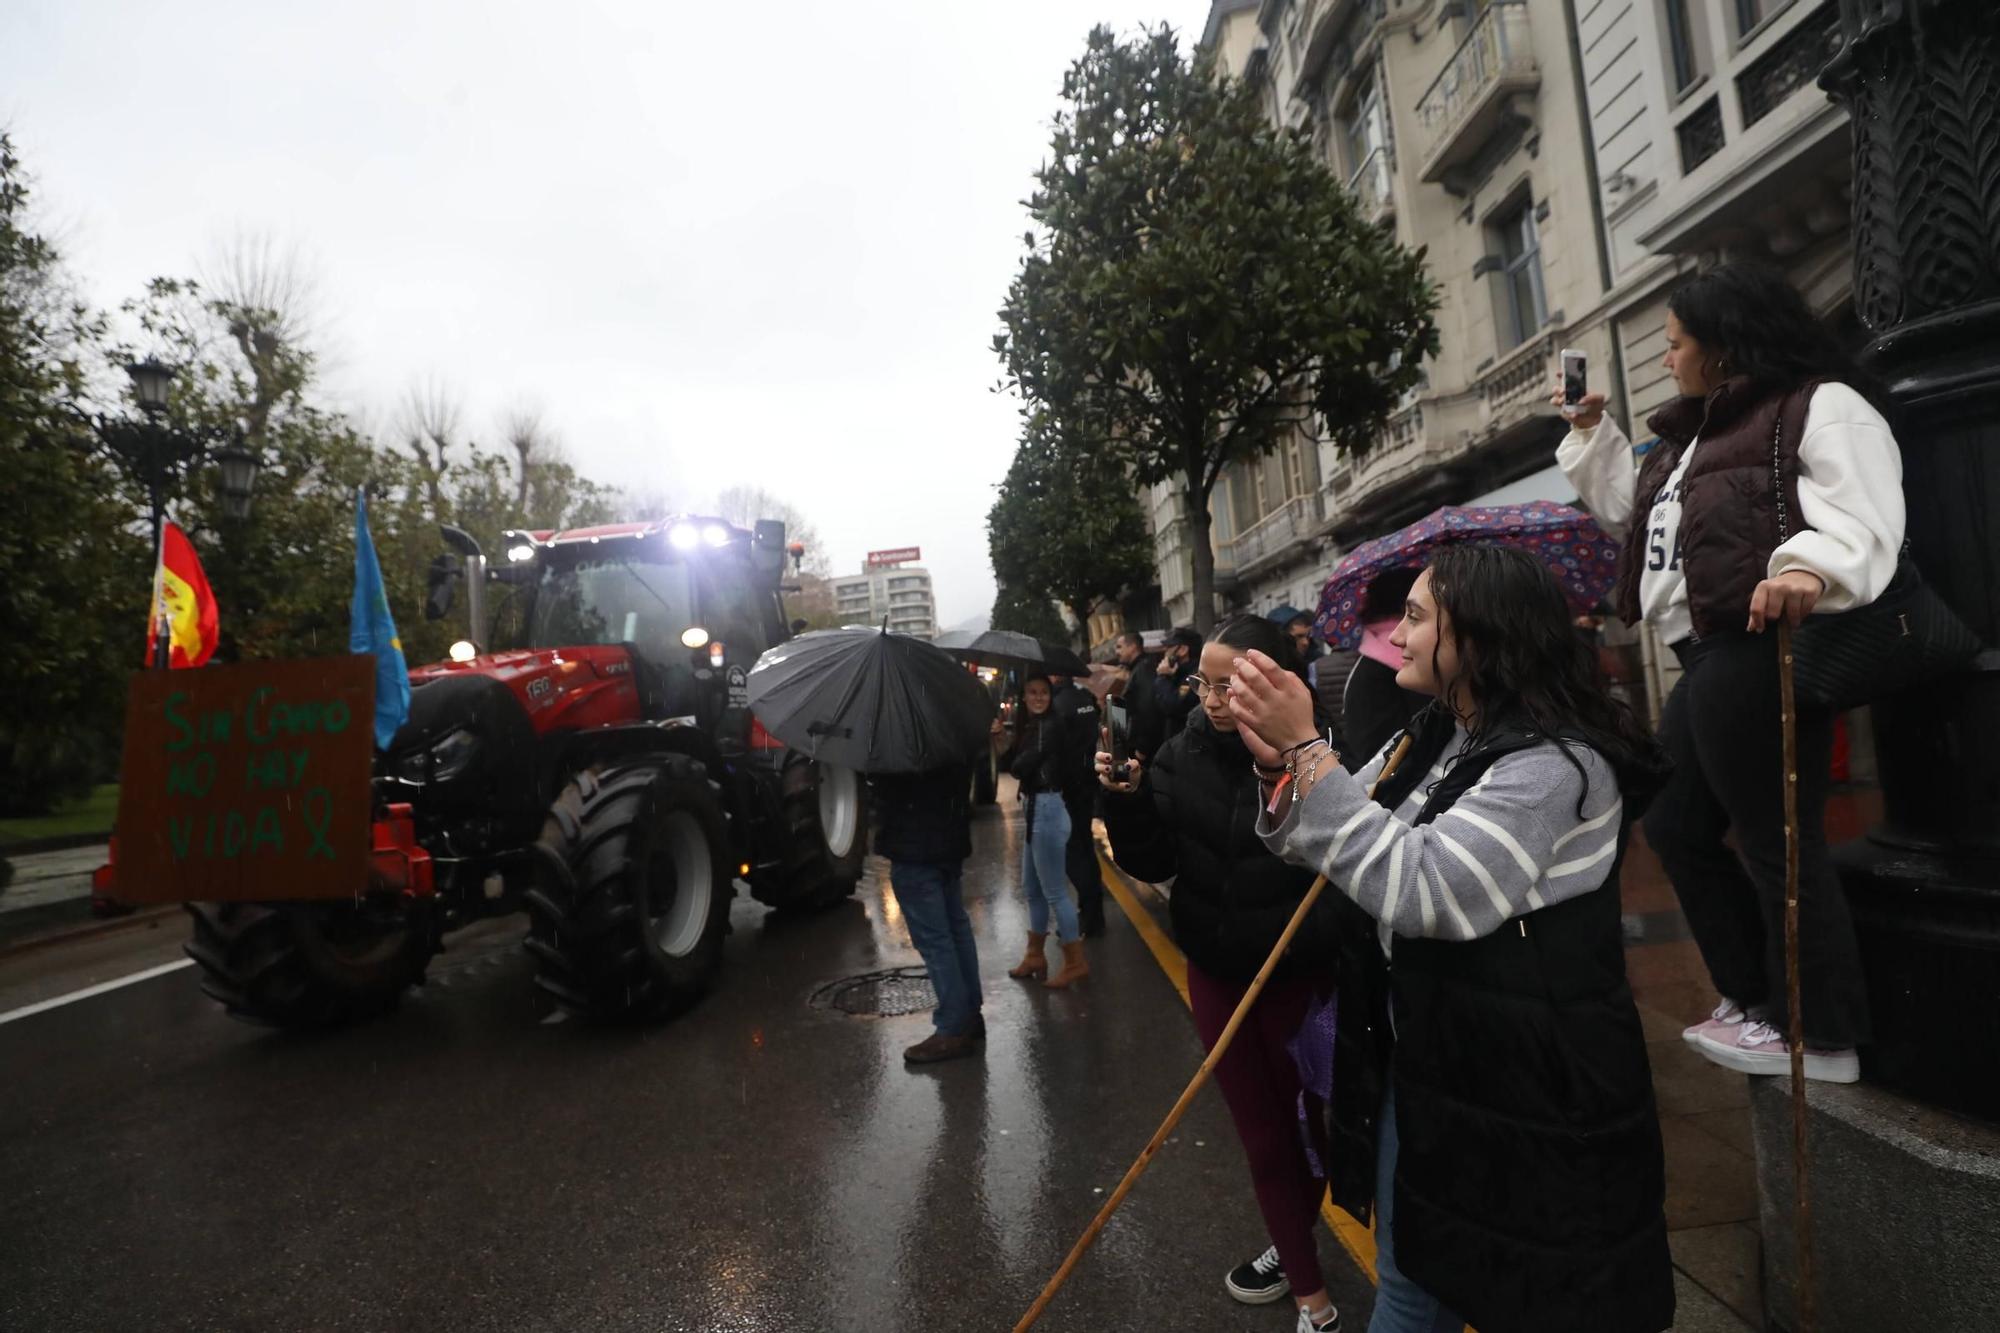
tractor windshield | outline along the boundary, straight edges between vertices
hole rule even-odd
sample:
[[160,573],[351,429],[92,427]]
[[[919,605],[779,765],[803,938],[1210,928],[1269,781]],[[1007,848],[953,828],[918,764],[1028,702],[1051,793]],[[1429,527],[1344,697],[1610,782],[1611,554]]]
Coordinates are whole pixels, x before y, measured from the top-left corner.
[[535,588],[532,606],[528,609],[525,646],[539,648],[591,644],[633,643],[644,656],[658,662],[686,652],[681,643],[682,632],[695,623],[693,591],[688,563],[680,561],[661,563],[613,559],[585,562],[550,571]]

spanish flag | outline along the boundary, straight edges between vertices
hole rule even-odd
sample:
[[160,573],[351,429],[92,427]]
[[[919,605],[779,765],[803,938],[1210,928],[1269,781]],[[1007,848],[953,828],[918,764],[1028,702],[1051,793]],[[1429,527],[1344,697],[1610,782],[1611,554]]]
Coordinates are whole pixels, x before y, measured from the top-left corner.
[[168,665],[174,668],[203,666],[213,654],[218,640],[219,608],[190,540],[180,528],[169,521],[163,531],[155,584],[154,601],[145,665],[153,667],[155,648],[163,628],[169,641]]

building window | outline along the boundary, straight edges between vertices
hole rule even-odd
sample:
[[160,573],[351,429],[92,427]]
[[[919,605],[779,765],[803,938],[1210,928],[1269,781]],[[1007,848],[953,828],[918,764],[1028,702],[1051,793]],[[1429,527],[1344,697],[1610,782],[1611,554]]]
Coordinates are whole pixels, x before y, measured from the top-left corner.
[[1749,34],[1772,17],[1790,7],[1792,0],[1733,0],[1738,37]]
[[1707,45],[1702,24],[1702,6],[1698,0],[1662,0],[1664,25],[1669,47],[1669,71],[1676,96],[1683,95],[1709,72]]
[[1721,151],[1725,144],[1725,134],[1719,99],[1712,97],[1694,112],[1682,120],[1676,128],[1684,176],[1693,173],[1698,167]]
[[1524,197],[1518,206],[1495,221],[1492,228],[1501,265],[1498,274],[1500,285],[1496,313],[1502,352],[1517,346],[1533,336],[1546,320],[1546,307],[1539,253],[1538,232],[1534,218],[1532,200]]

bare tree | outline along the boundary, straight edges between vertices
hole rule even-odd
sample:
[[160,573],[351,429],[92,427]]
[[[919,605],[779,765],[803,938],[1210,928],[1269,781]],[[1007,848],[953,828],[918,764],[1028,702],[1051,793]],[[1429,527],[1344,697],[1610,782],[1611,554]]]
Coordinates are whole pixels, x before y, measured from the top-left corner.
[[502,421],[502,435],[516,455],[516,507],[525,513],[528,505],[531,469],[548,466],[563,461],[563,452],[558,436],[545,423],[540,409],[525,404],[513,408]]
[[200,287],[209,307],[222,322],[249,372],[250,395],[242,407],[246,440],[253,449],[260,448],[268,434],[272,414],[286,398],[300,391],[313,374],[315,357],[312,345],[320,329],[320,290],[317,278],[296,247],[281,247],[267,234],[241,232],[214,247],[200,267]]
[[800,570],[807,575],[825,579],[830,573],[830,564],[813,523],[795,506],[761,487],[737,484],[718,493],[714,513],[719,517],[746,527],[762,518],[785,522],[788,542],[802,543],[806,550]]
[[398,422],[398,432],[415,458],[431,505],[433,517],[441,521],[446,517],[444,483],[451,461],[450,452],[460,443],[461,411],[457,396],[436,378],[428,378],[406,390]]

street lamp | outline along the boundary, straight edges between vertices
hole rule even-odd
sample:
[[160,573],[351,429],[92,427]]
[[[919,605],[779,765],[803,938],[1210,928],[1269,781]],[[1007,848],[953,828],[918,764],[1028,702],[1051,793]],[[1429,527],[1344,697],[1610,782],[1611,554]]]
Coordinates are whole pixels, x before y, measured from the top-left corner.
[[213,451],[219,470],[223,509],[226,516],[239,521],[248,518],[256,478],[260,467],[260,460],[254,452],[235,443]]
[[128,364],[125,369],[132,381],[137,402],[149,418],[156,418],[166,409],[170,384],[176,372],[150,356],[143,361]]
[[247,517],[259,463],[258,455],[243,446],[240,430],[218,427],[178,427],[166,420],[169,392],[177,371],[150,356],[126,365],[141,418],[96,416],[89,421],[105,453],[146,490],[153,548],[158,551],[167,501],[174,489],[202,464],[212,459],[218,466],[224,514],[236,521]]

